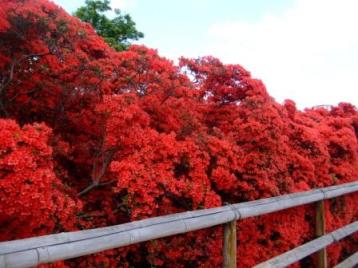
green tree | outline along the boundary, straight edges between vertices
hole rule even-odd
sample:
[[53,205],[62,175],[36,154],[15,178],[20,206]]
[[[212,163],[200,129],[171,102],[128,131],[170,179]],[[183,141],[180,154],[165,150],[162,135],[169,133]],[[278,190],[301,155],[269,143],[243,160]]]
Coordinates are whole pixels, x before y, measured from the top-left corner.
[[85,3],[86,5],[79,8],[74,14],[83,21],[91,24],[99,35],[102,36],[109,45],[118,51],[127,49],[130,44],[130,40],[137,40],[143,37],[143,33],[138,31],[135,26],[135,23],[132,19],[129,14],[122,14],[119,9],[114,9],[115,17],[112,19],[106,17],[105,12],[113,10],[111,9],[109,0],[86,0]]

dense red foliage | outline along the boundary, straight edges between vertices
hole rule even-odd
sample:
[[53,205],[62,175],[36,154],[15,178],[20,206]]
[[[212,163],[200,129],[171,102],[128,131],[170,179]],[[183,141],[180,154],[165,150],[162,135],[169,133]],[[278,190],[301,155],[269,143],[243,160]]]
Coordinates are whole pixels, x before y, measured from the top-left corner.
[[[112,225],[154,216],[251,200],[353,181],[358,179],[358,110],[347,102],[331,108],[316,108],[299,111],[291,100],[280,105],[269,96],[262,82],[251,77],[249,73],[239,65],[225,65],[215,58],[181,59],[179,67],[158,56],[155,51],[142,46],[133,46],[127,51],[119,53],[109,48],[90,26],[68,15],[54,4],[44,0],[0,0],[0,173],[0,241],[62,231]],[[59,263],[56,266],[77,267],[145,267],[149,266],[180,267],[219,267],[221,262],[222,229],[218,227],[114,250]],[[239,222],[238,257],[241,267],[248,267],[314,238],[313,229],[314,215],[313,206],[306,206]],[[357,194],[333,200],[326,204],[328,230],[332,230],[357,219]],[[329,248],[330,263],[335,263],[354,250],[354,236]],[[302,260],[302,265],[307,267],[309,260]]]
[[8,120],[0,119],[0,134],[1,138],[0,143],[0,190],[1,194],[0,199],[0,216],[1,228],[0,240],[12,239],[45,234],[62,230],[70,230],[75,228],[76,218],[76,211],[81,209],[81,204],[70,197],[65,187],[55,173],[52,158],[52,149],[47,145],[48,137],[51,132],[50,129],[43,124],[26,125],[21,129],[13,120]]

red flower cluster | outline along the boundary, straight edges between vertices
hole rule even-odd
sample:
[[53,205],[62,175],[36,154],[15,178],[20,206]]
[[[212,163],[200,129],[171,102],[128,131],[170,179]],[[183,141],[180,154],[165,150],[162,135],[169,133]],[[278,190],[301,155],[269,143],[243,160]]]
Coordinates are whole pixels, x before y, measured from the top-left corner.
[[1,229],[0,240],[6,240],[31,236],[42,235],[63,230],[74,230],[76,221],[76,212],[81,209],[81,202],[72,198],[62,181],[56,175],[52,159],[52,149],[47,144],[51,130],[43,124],[25,125],[22,129],[17,125],[15,121],[0,119],[0,194],[0,217]]
[[[297,110],[293,101],[286,101],[282,106],[269,96],[262,82],[251,77],[248,71],[238,65],[225,65],[215,58],[181,59],[178,67],[157,55],[156,51],[142,46],[132,46],[128,51],[116,52],[107,46],[90,26],[69,15],[52,3],[45,0],[0,0],[0,119],[0,241],[64,231],[100,227],[171,213],[219,206],[225,203],[236,203],[353,181],[358,179],[358,110],[353,106],[344,102],[336,107]],[[104,252],[55,264],[54,267],[214,267],[221,266],[222,228],[218,227]],[[242,221],[238,225],[238,259],[241,267],[248,267],[292,248],[314,238],[314,206],[306,206]],[[332,200],[326,203],[328,232],[357,219],[357,194]],[[332,265],[355,250],[356,237],[352,237],[329,248],[329,257]],[[301,261],[301,266],[307,266],[311,259]]]

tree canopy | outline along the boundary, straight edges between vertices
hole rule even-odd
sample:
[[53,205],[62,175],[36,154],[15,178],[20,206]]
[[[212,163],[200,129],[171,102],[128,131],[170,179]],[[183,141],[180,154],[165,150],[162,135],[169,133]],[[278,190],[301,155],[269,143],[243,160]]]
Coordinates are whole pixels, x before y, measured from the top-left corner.
[[[237,64],[225,64],[210,56],[194,59],[182,58],[178,65],[158,55],[156,50],[134,44],[124,51],[114,51],[97,33],[92,26],[69,15],[49,0],[0,0],[0,241],[66,231],[114,225],[166,214],[219,206],[225,203],[236,203],[355,181],[358,177],[358,109],[347,102],[330,108],[318,107],[299,111],[291,99],[279,104],[269,95],[263,82],[252,77],[246,69]],[[223,231],[221,227],[207,229],[107,251],[54,264],[48,267],[220,267],[222,262],[222,247]],[[237,256],[241,267],[250,267],[314,238],[314,209],[311,205],[239,221]],[[325,202],[327,225],[327,232],[357,220],[357,193]],[[327,248],[330,266],[357,250],[357,235]],[[302,266],[311,266],[314,259],[306,259]]]
[[136,25],[129,14],[122,14],[119,9],[114,9],[115,18],[111,19],[106,16],[105,13],[112,10],[109,0],[85,0],[85,6],[79,8],[74,14],[83,21],[91,24],[99,35],[102,36],[109,45],[118,51],[127,49],[130,44],[130,40],[137,40],[145,36],[143,34],[136,29]]

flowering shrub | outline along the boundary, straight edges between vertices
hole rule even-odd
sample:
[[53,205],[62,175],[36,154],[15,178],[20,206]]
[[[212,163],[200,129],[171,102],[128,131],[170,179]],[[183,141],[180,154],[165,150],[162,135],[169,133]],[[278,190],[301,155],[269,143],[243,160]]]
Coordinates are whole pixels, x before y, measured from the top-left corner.
[[[358,110],[346,102],[335,107],[298,110],[290,99],[281,105],[270,97],[263,83],[251,77],[249,72],[239,65],[226,65],[212,57],[193,59],[182,58],[178,66],[159,56],[156,51],[142,46],[131,46],[127,51],[117,52],[106,45],[90,26],[70,16],[54,4],[45,0],[0,0],[0,152],[0,240],[7,240],[57,232],[105,226],[184,211],[221,206],[226,203],[242,202],[354,181],[358,179]],[[55,267],[145,267],[150,265],[160,267],[219,267],[222,261],[222,227],[217,227],[104,252],[49,265]],[[248,267],[292,248],[314,238],[314,208],[310,205],[238,222],[238,258],[241,267]],[[357,219],[357,195],[353,194],[326,202],[327,230],[331,231]],[[328,249],[331,265],[355,250],[356,235]],[[307,258],[295,266],[304,266],[313,261]]]
[[43,124],[26,125],[21,128],[12,120],[0,119],[0,194],[0,212],[1,232],[0,239],[5,240],[39,235],[68,230],[72,230],[76,228],[76,211],[81,208],[80,202],[72,199],[69,195],[66,187],[56,175],[52,160],[52,149],[47,144],[51,130]]

